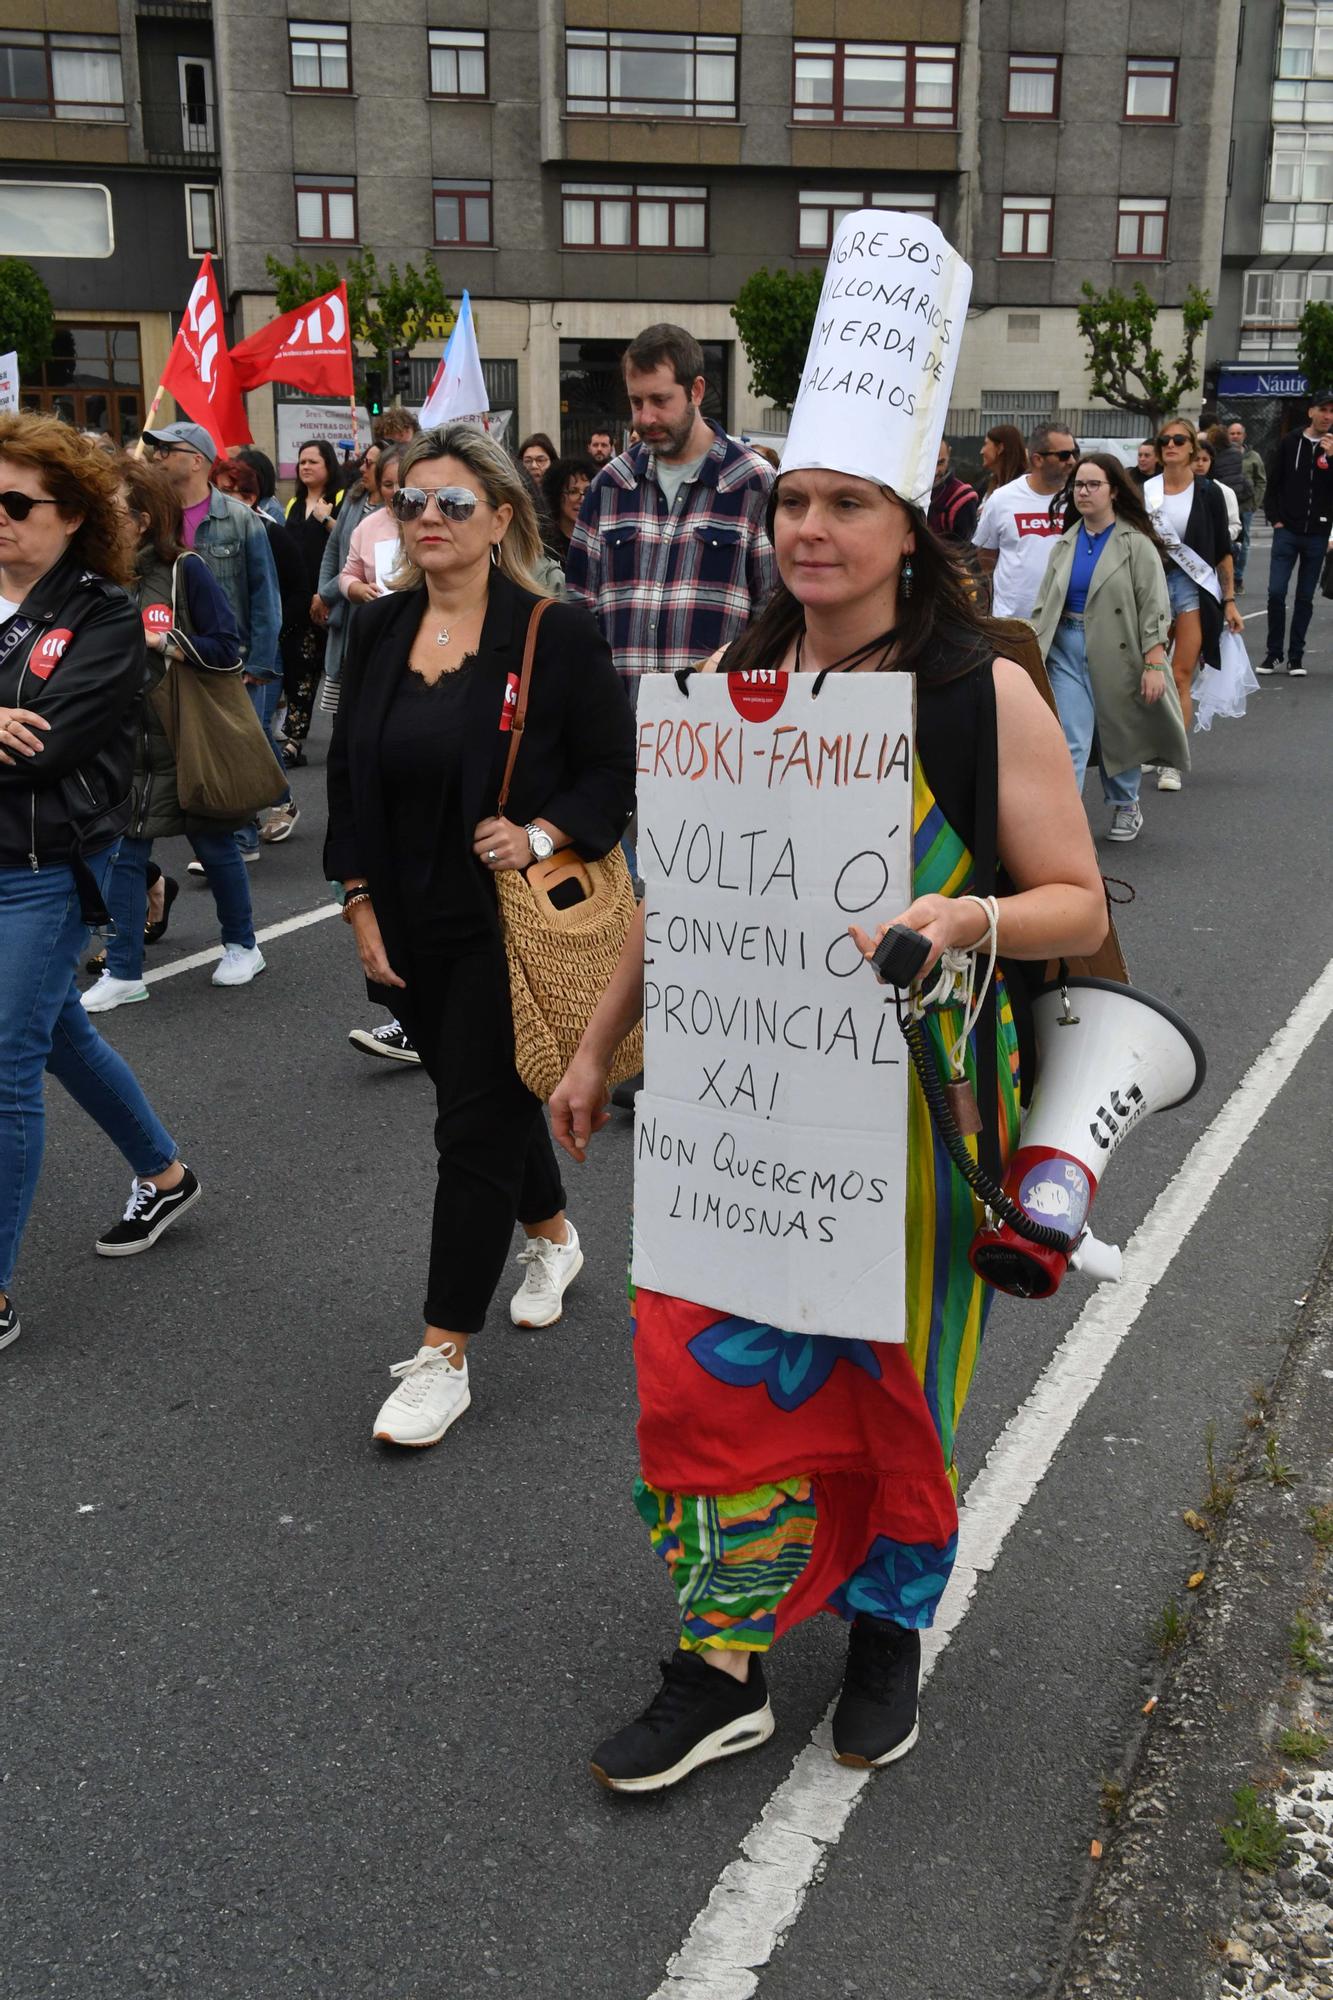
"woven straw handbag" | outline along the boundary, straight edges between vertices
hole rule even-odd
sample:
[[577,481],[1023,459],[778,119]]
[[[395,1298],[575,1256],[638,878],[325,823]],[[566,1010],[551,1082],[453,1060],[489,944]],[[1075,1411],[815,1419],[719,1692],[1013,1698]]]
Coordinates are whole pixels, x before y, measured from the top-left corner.
[[[517,1070],[523,1082],[542,1101],[548,1100],[566,1070],[616,966],[635,913],[635,896],[626,861],[619,846],[601,860],[585,861],[569,846],[525,870],[498,870],[495,881],[509,973]],[[528,628],[507,761],[496,814],[504,815],[526,718],[538,626],[551,599],[535,605]],[[618,1048],[608,1077],[612,1086],[637,1074],[643,1068],[643,1032],[641,1023]]]

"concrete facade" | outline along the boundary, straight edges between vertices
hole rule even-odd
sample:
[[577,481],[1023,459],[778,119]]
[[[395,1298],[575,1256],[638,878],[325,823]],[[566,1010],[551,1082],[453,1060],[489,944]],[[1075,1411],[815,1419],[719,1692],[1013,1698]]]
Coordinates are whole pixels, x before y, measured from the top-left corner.
[[[121,36],[128,108],[123,125],[0,120],[0,150],[25,160],[118,156],[132,173],[165,166],[179,108],[171,101],[181,60],[214,58],[223,248],[219,269],[239,335],[261,326],[274,310],[266,257],[336,262],[364,246],[384,265],[435,261],[451,296],[472,292],[483,355],[517,370],[519,429],[569,430],[560,343],[622,342],[655,316],[676,318],[725,350],[724,417],[733,428],[763,428],[770,417],[748,393],[748,370],[727,309],[758,267],[809,268],[823,261],[798,238],[801,193],[934,201],[938,221],[973,264],[976,284],[954,402],[979,411],[1020,386],[1030,406],[1085,407],[1090,396],[1075,316],[1081,284],[1144,283],[1165,309],[1158,329],[1169,350],[1188,284],[1216,285],[1221,258],[1240,0],[840,0],[318,0],[35,0],[38,10]],[[599,115],[566,107],[566,33],[610,29],[739,38],[735,116]],[[954,114],[938,123],[805,122],[793,114],[794,37],[941,45],[957,49]],[[689,249],[566,248],[562,189],[571,186],[695,189],[707,197],[707,241]],[[155,245],[151,275],[131,261],[101,274],[108,307],[183,305],[187,264],[163,218],[144,211],[140,233]],[[486,35],[486,93],[469,98],[432,95],[428,35],[439,27]],[[493,235],[488,245],[436,246],[432,182],[489,181]],[[293,87],[291,23],[347,28],[346,88]],[[298,240],[296,186],[303,178],[355,193],[355,238],[335,243]],[[1178,68],[1173,117],[1147,126],[1124,118],[1127,56],[1173,61]],[[1060,58],[1058,116],[1026,119],[1009,113],[1010,53]],[[1118,202],[1138,197],[1170,203],[1164,254],[1125,262],[1117,257]],[[1050,243],[1042,255],[1001,255],[1006,195],[1051,202]],[[60,274],[56,289],[84,303],[89,274]],[[0,0],[0,19],[31,16],[33,0]],[[273,426],[265,396],[251,403],[257,437]],[[1251,17],[1279,0],[1251,0]]]

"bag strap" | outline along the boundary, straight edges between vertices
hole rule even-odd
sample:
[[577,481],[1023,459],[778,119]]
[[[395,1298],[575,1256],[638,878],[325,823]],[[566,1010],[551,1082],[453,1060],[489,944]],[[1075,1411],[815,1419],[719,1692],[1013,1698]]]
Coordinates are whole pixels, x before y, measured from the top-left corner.
[[529,619],[523,657],[517,701],[511,725],[511,739],[497,804],[497,817],[503,817],[508,798],[512,776],[525,725],[538,629],[541,619],[555,600],[544,597],[534,605]]

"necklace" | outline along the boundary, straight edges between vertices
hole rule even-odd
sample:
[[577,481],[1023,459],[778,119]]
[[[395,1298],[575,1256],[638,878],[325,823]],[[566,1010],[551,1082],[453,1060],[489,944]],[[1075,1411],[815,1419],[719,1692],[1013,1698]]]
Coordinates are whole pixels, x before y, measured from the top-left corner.
[[1112,523],[1108,523],[1107,527],[1093,535],[1089,530],[1086,521],[1082,523],[1086,554],[1092,555],[1096,553],[1097,545],[1107,533]]
[[[886,655],[896,641],[897,629],[893,628],[818,671],[821,676],[829,673],[853,671],[876,653],[882,653]],[[794,668],[797,673],[803,672],[803,654],[805,633],[803,628],[797,639]]]
[[435,642],[439,647],[446,647],[450,642],[450,630],[446,627],[441,627],[436,635]]

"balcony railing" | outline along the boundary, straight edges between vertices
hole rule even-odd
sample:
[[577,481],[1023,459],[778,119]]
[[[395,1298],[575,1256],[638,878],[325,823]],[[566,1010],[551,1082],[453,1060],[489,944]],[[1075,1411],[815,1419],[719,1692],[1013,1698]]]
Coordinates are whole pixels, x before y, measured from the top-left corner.
[[156,164],[189,167],[215,166],[220,162],[216,107],[191,101],[145,101],[143,108],[145,151]]

